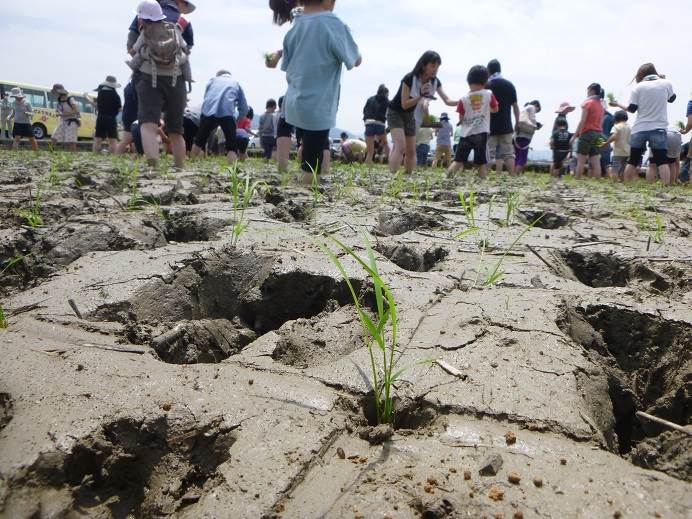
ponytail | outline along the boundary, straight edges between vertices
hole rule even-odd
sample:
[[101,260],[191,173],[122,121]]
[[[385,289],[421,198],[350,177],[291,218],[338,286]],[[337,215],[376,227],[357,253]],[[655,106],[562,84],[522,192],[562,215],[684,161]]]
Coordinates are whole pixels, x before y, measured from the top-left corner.
[[269,8],[274,12],[273,20],[277,25],[281,25],[291,20],[291,11],[300,5],[297,0],[269,0]]

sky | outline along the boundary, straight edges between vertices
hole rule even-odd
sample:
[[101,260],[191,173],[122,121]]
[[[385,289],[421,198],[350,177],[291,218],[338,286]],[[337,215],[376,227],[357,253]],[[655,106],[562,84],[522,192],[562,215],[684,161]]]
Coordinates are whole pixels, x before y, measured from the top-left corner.
[[[362,135],[362,107],[381,83],[385,83],[393,95],[403,76],[411,70],[422,53],[432,48],[441,54],[443,62],[438,75],[447,93],[455,100],[468,91],[465,79],[470,67],[497,58],[502,62],[504,76],[515,83],[521,104],[538,98],[544,108],[538,119],[548,127],[537,133],[533,145],[537,149],[547,148],[555,110],[561,102],[582,103],[589,83],[598,82],[626,104],[636,70],[642,63],[651,62],[672,81],[679,98],[670,108],[670,125],[684,118],[687,101],[692,94],[692,69],[687,39],[689,0],[669,0],[656,9],[650,0],[582,0],[562,3],[554,0],[389,0],[337,0],[335,12],[351,29],[363,55],[363,65],[352,71],[344,70],[337,126]],[[125,48],[127,31],[138,1],[81,0],[4,2],[0,24],[3,43],[0,55],[0,79],[48,86],[61,81],[68,89],[82,92],[93,89],[110,73],[124,83],[129,76]],[[193,103],[201,102],[205,84],[221,68],[229,69],[242,85],[251,105],[261,112],[268,97],[277,98],[285,92],[285,75],[279,70],[266,69],[263,54],[281,48],[284,35],[291,26],[273,26],[267,0],[197,0],[197,9],[189,18],[194,28],[196,39],[191,61],[196,82],[191,97]],[[454,111],[438,101],[430,106],[432,112]],[[571,128],[577,127],[579,112],[570,115]]]

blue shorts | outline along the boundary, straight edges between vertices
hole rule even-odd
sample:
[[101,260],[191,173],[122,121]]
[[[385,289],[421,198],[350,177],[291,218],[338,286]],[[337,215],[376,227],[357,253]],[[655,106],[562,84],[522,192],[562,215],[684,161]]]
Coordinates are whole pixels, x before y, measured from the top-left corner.
[[386,134],[385,124],[367,124],[365,127],[365,137],[376,137],[384,135]]
[[630,141],[631,151],[629,164],[636,166],[640,163],[646,149],[647,142],[652,150],[653,162],[658,166],[667,164],[667,153],[668,141],[666,129],[659,129],[632,133]]

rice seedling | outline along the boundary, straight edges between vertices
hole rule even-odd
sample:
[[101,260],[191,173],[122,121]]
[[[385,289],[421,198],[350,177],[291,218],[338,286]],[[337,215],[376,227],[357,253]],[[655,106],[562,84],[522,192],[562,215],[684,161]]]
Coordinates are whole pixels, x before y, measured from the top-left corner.
[[477,230],[475,215],[475,193],[472,189],[467,195],[460,191],[458,192],[458,196],[467,221],[467,225],[469,226],[469,229]]
[[617,104],[617,99],[614,93],[613,92],[609,92],[608,94],[607,92],[607,98],[610,105],[614,105]]
[[506,212],[505,217],[504,226],[509,227],[513,223],[513,219],[522,201],[522,197],[521,193],[517,193],[506,191],[505,194],[506,208]]
[[33,254],[33,251],[25,256],[18,254],[8,259],[4,262],[4,266],[0,273],[0,277],[7,271],[13,268],[24,261],[25,259]]
[[485,278],[483,282],[483,286],[488,287],[493,285],[503,277],[505,272],[502,268],[506,258],[529,231],[542,219],[543,215],[541,215],[524,229],[515,239],[509,247],[495,264],[493,268],[486,273]]
[[252,181],[248,175],[243,178],[239,177],[238,165],[237,163],[228,168],[231,182],[230,190],[233,215],[233,224],[231,232],[231,246],[236,247],[239,240],[242,234],[249,226],[249,222],[245,220],[245,213],[252,199],[257,191],[263,187],[269,189],[265,181]]
[[41,191],[40,184],[37,188],[36,195],[29,209],[18,209],[14,211],[16,215],[23,219],[27,225],[33,228],[39,227],[43,225],[42,218],[40,214],[41,206]]
[[651,241],[657,244],[662,244],[665,240],[665,227],[661,215],[657,211],[655,221],[655,227],[652,234],[650,232]]
[[0,329],[7,329],[8,325],[4,310],[2,304],[0,304]]
[[687,125],[682,121],[678,121],[677,124],[678,128],[680,131],[684,131],[685,130]]
[[[342,263],[334,252],[329,249],[325,243],[318,241],[317,243],[324,253],[330,258],[341,274],[349,289],[359,318],[368,338],[367,343],[371,365],[372,385],[375,397],[376,415],[378,424],[389,424],[393,423],[395,382],[412,366],[397,369],[395,356],[398,352],[398,318],[396,302],[390,288],[380,275],[374,253],[366,234],[364,232],[363,239],[367,253],[367,258],[363,259],[349,247],[330,234],[326,236],[363,268],[373,285],[375,297],[376,313],[374,320],[364,307]],[[427,360],[417,363],[416,365],[432,362]]]

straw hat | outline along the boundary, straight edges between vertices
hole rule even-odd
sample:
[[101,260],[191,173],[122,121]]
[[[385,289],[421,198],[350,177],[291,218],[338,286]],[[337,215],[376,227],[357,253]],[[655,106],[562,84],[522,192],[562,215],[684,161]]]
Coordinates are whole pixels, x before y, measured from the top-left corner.
[[186,6],[185,10],[183,14],[190,14],[195,11],[196,7],[193,3],[189,1],[185,1]]
[[68,92],[62,84],[61,84],[55,83],[57,84],[54,84],[50,92],[57,96],[62,95],[68,95]]
[[16,87],[11,89],[10,96],[11,97],[23,99],[25,98],[25,96],[22,91],[20,87]]

